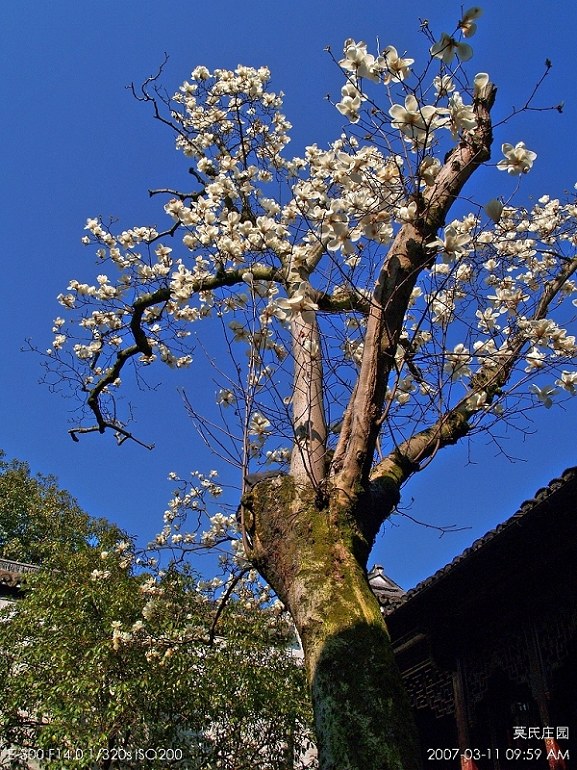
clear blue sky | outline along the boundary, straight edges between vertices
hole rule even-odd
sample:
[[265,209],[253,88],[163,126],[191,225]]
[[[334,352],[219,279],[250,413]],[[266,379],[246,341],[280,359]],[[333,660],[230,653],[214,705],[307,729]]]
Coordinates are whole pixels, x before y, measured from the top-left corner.
[[[271,66],[275,89],[286,92],[285,110],[294,127],[292,149],[296,155],[307,143],[326,143],[339,134],[340,118],[323,98],[328,91],[337,96],[342,82],[323,47],[331,45],[337,56],[346,37],[393,45],[417,60],[426,50],[417,19],[428,18],[435,33],[454,29],[461,5],[441,0],[389,3],[373,0],[297,0],[281,4],[273,0],[169,3],[149,0],[19,0],[0,4],[1,110],[0,231],[3,269],[0,334],[0,445],[9,456],[29,461],[34,471],[54,473],[91,514],[108,516],[145,541],[161,527],[161,517],[172,486],[165,480],[169,470],[210,469],[215,463],[200,445],[181,405],[176,379],[160,368],[154,373],[163,386],[159,393],[142,393],[135,396],[138,435],[157,444],[153,453],[127,443],[119,449],[111,437],[88,436],[75,445],[66,433],[76,405],[36,384],[41,374],[38,357],[20,352],[26,338],[43,349],[51,344],[51,321],[60,311],[55,299],[73,277],[91,282],[97,271],[80,239],[87,216],[118,216],[126,226],[161,222],[160,204],[148,201],[147,188],[168,186],[186,161],[173,150],[172,138],[124,88],[131,81],[139,83],[156,70],[166,51],[170,57],[163,82],[174,91],[195,65],[234,67],[238,63]],[[457,524],[469,529],[439,538],[438,533],[397,516],[380,537],[373,556],[397,582],[408,588],[440,567],[486,531],[513,513],[521,502],[577,460],[573,437],[577,402],[564,411],[559,406],[538,415],[533,436],[504,434],[504,446],[519,462],[511,463],[483,438],[445,452],[404,491],[411,516],[432,524]],[[566,101],[564,115],[551,112],[526,114],[497,133],[496,143],[523,141],[539,155],[533,172],[523,183],[523,196],[561,195],[577,181],[574,33],[577,28],[577,5],[571,2],[544,3],[533,0],[487,0],[474,43],[476,71],[488,71],[499,87],[497,116],[522,103],[542,73],[545,57],[554,63],[539,101],[543,105]],[[184,377],[189,397],[201,393],[204,373],[191,368]],[[496,173],[486,198],[500,193]]]

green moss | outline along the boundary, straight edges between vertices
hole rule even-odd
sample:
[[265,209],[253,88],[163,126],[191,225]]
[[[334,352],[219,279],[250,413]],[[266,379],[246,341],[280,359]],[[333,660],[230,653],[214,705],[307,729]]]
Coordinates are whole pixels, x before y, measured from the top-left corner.
[[318,660],[311,687],[320,743],[322,747],[321,766],[329,770],[407,770],[418,767],[418,753],[411,713],[384,626],[380,623],[359,622],[326,638]]
[[[328,508],[320,508],[314,489],[296,487],[289,476],[262,481],[253,488],[249,501],[254,519],[255,553],[259,568],[290,609],[304,644],[307,675],[313,696],[323,770],[411,770],[416,767],[411,717],[378,604],[368,585],[359,546],[363,536],[354,505],[332,503]],[[394,475],[382,482],[393,486],[399,482]]]

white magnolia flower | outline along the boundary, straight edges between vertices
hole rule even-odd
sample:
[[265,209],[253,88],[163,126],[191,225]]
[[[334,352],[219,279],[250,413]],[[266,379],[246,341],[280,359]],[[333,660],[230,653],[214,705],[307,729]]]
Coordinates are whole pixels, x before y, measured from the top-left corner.
[[54,339],[53,342],[52,346],[54,350],[60,350],[65,344],[67,339],[66,335],[62,334],[57,334]]
[[360,91],[351,83],[346,83],[341,90],[341,101],[336,104],[337,110],[352,123],[358,122],[359,118],[359,111],[363,100]]
[[475,6],[466,11],[458,26],[465,37],[471,37],[475,34],[477,27],[474,21],[480,17],[483,12],[481,8],[477,6]]
[[416,391],[416,389],[412,375],[408,375],[397,382],[395,392],[395,398],[398,404],[402,406],[409,402],[412,394]]
[[491,199],[484,207],[484,211],[494,223],[498,223],[501,217],[504,208],[502,202],[497,199]]
[[379,79],[382,63],[375,61],[375,57],[367,52],[367,46],[364,41],[356,42],[352,39],[346,39],[344,46],[344,52],[345,56],[338,64],[345,70],[353,73],[359,78],[367,78],[374,81],[378,81]]
[[441,168],[441,164],[438,158],[431,156],[425,156],[419,166],[419,174],[421,179],[425,185],[430,186],[434,184],[437,175]]
[[435,88],[435,94],[437,98],[447,97],[455,90],[455,86],[452,79],[450,75],[441,75],[435,77],[433,81]]
[[479,391],[481,392],[472,393],[467,399],[465,403],[466,408],[470,410],[475,411],[482,409],[486,405],[487,401],[487,395],[485,391]]
[[545,354],[536,347],[532,347],[529,351],[526,356],[526,361],[527,365],[525,369],[526,372],[531,373],[544,367],[546,360]]
[[397,217],[400,222],[407,223],[415,221],[417,214],[417,205],[416,201],[412,201],[406,205],[400,206],[397,211]]
[[533,163],[537,156],[535,152],[526,149],[524,142],[519,142],[514,146],[508,143],[502,144],[502,152],[506,157],[497,164],[497,169],[506,171],[510,174],[515,175],[526,174],[532,167]]
[[90,575],[90,580],[95,581],[107,579],[111,575],[110,571],[106,570],[102,570],[94,569]]
[[530,390],[545,407],[550,409],[553,404],[553,397],[559,392],[555,387],[551,385],[540,388],[535,384],[530,386]]
[[276,305],[290,315],[298,313],[304,313],[318,310],[318,305],[304,294],[295,293],[291,298],[280,298],[276,300]]
[[493,84],[491,82],[488,73],[478,73],[474,79],[474,88],[473,95],[475,99],[483,98],[488,95],[489,91]]
[[217,399],[217,403],[222,406],[227,407],[232,405],[236,402],[236,398],[234,392],[228,389],[221,389],[218,394]]
[[501,327],[496,322],[502,312],[489,307],[482,310],[478,309],[475,316],[479,319],[478,324],[479,329],[485,333],[492,334],[497,331],[499,331]]
[[452,224],[445,226],[444,233],[444,238],[439,237],[427,245],[432,248],[439,248],[443,254],[443,258],[445,262],[451,262],[459,259],[471,252],[470,244],[472,239],[470,234],[466,232],[461,232]]
[[435,126],[437,111],[436,107],[429,105],[420,106],[416,98],[412,93],[406,96],[404,106],[396,104],[390,108],[389,113],[393,119],[391,124],[395,128],[399,129],[407,139],[422,147],[426,145],[431,137],[432,131]]
[[577,395],[577,372],[570,372],[564,370],[561,375],[560,379],[557,380],[555,384],[567,391],[572,395]]
[[473,130],[477,124],[476,116],[472,105],[465,105],[459,92],[455,92],[451,96],[449,100],[448,108],[438,109],[438,114],[448,115],[448,121],[443,121],[443,125],[450,129],[453,139],[456,139],[459,133]]
[[233,340],[236,342],[245,341],[249,341],[249,335],[248,331],[244,325],[238,321],[234,320],[227,324],[233,333]]
[[270,421],[260,412],[255,412],[250,419],[249,428],[249,433],[263,439],[266,435],[271,425]]
[[454,348],[453,353],[447,353],[444,368],[445,373],[449,375],[453,381],[463,377],[467,377],[471,375],[471,370],[469,365],[472,361],[472,357],[468,348],[462,343],[458,343]]
[[397,50],[394,46],[391,45],[384,49],[382,56],[383,56],[386,69],[391,77],[388,79],[393,79],[403,81],[408,75],[410,71],[410,65],[414,64],[414,59],[399,57]]
[[440,40],[432,46],[430,50],[431,56],[441,59],[445,64],[450,65],[456,54],[461,61],[467,61],[472,58],[473,53],[472,48],[468,44],[457,41],[446,33],[442,33]]

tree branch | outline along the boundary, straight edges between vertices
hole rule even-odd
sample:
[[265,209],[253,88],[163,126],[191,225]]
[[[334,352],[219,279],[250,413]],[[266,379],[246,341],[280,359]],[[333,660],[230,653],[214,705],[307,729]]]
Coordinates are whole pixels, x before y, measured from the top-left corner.
[[[127,362],[135,356],[140,355],[149,358],[154,354],[153,348],[142,326],[143,316],[147,309],[156,305],[169,302],[171,298],[171,290],[169,286],[165,286],[137,298],[132,305],[133,310],[129,326],[134,340],[134,344],[119,351],[112,366],[106,370],[95,386],[90,390],[86,404],[95,415],[99,432],[104,433],[107,428],[119,429],[118,423],[105,419],[100,406],[100,398],[107,388],[115,383]],[[243,283],[247,272],[246,268],[219,271],[210,276],[199,278],[193,283],[192,294]],[[282,271],[277,268],[261,265],[251,268],[250,272],[255,280],[278,281],[283,279]],[[82,432],[76,429],[71,434]]]
[[[512,338],[507,354],[500,353],[497,366],[474,375],[471,379],[472,391],[451,409],[439,417],[434,424],[412,436],[397,447],[371,470],[370,481],[386,492],[389,499],[392,491],[396,489],[399,496],[401,487],[408,479],[422,468],[423,462],[433,457],[439,450],[456,443],[472,430],[471,418],[487,409],[506,384],[529,343],[526,333],[520,331]],[[564,262],[561,271],[545,287],[541,298],[530,320],[537,321],[546,317],[552,303],[568,280],[577,270],[577,255],[569,262]],[[391,504],[379,521],[373,523],[377,530],[393,508]],[[482,393],[486,394],[484,400],[477,406],[474,396]]]
[[[127,440],[131,440],[149,450],[154,449],[154,444],[148,444],[138,439],[131,433],[120,426],[115,422],[103,420],[104,429],[109,428],[113,429],[117,435],[117,441],[119,445],[123,443]],[[103,432],[100,424],[95,426],[85,427],[77,427],[68,431],[73,441],[77,442],[79,441],[78,434],[82,434],[94,432]]]
[[420,273],[432,260],[427,244],[431,243],[465,184],[477,168],[489,158],[492,139],[490,112],[497,92],[494,86],[488,85],[474,103],[477,122],[475,130],[464,135],[458,145],[449,153],[433,185],[417,198],[417,214],[415,220],[402,226],[386,256],[374,291],[367,322],[362,362],[358,380],[346,410],[339,442],[336,449],[333,464],[336,486],[350,499],[359,485],[366,485],[369,478],[376,444],[381,424],[381,418],[388,380],[412,290]]
[[221,616],[237,585],[248,572],[248,568],[242,570],[231,580],[229,585],[220,600],[209,631],[209,644],[212,645],[214,643],[217,626]]

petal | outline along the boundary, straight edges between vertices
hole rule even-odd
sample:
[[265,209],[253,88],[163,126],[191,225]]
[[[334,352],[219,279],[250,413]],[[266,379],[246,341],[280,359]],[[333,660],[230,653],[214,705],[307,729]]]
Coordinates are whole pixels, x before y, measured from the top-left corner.
[[471,59],[473,55],[473,50],[471,46],[465,43],[460,42],[456,42],[455,44],[457,51],[458,58],[462,61],[467,61]]
[[408,94],[405,100],[405,107],[407,111],[415,112],[419,112],[419,105],[417,100],[414,94]]
[[397,122],[405,122],[406,109],[400,105],[395,104],[389,109],[389,113],[392,118]]

